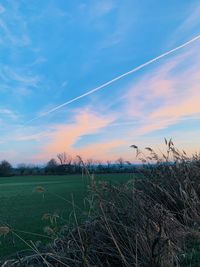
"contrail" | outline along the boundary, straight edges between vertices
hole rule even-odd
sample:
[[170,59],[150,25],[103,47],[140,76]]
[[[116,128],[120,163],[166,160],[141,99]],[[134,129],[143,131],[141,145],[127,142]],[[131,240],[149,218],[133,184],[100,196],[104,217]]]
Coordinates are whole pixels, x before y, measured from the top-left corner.
[[61,108],[70,104],[77,101],[78,100],[94,93],[111,84],[133,73],[138,71],[143,68],[162,58],[175,52],[176,51],[181,49],[189,45],[199,39],[200,39],[200,34],[197,36],[175,48],[164,53],[134,68],[129,71],[124,73],[101,85],[87,92],[59,105],[40,115],[25,123],[27,123],[27,124],[42,117],[46,116],[51,113],[55,112],[57,110],[61,109]]

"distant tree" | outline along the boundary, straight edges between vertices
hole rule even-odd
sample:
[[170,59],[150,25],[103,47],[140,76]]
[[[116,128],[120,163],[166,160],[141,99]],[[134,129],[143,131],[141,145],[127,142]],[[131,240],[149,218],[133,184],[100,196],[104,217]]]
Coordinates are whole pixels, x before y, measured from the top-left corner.
[[101,160],[97,160],[96,162],[97,166],[97,170],[98,172],[102,172],[103,168],[102,161]]
[[40,167],[36,165],[22,163],[18,165],[16,170],[15,173],[16,171],[18,175],[38,175],[43,173],[43,169]]
[[71,156],[67,154],[65,153],[67,152],[64,152],[59,154],[58,153],[57,157],[60,163],[59,170],[60,173],[63,174],[67,173],[71,173],[73,172],[73,168],[72,164],[73,160]]
[[4,160],[0,163],[0,176],[10,176],[12,173],[12,166],[8,161]]
[[57,170],[58,163],[57,162],[53,157],[47,164],[45,168],[46,172],[51,174],[55,174]]
[[18,165],[17,168],[19,174],[22,175],[26,174],[27,166],[26,164],[22,163]]
[[90,171],[91,172],[94,168],[94,163],[95,163],[93,159],[91,158],[90,158],[86,160],[85,165],[89,172]]
[[107,165],[107,171],[110,172],[111,170],[111,161],[109,160],[106,161]]
[[125,163],[124,159],[120,157],[120,158],[116,160],[116,164],[118,164],[119,168],[122,169],[123,168]]
[[34,165],[30,168],[32,169],[32,173],[33,175],[37,175],[42,174],[42,168],[40,166]]
[[47,163],[46,167],[50,168],[54,167],[53,168],[57,166],[58,165],[57,161],[53,158]]
[[81,158],[82,157],[78,156],[73,160],[73,164],[75,172],[76,173],[81,173],[82,171],[82,166],[81,168],[82,162]]
[[66,164],[68,160],[68,156],[64,151],[63,153],[59,153],[57,156],[58,159],[61,165]]

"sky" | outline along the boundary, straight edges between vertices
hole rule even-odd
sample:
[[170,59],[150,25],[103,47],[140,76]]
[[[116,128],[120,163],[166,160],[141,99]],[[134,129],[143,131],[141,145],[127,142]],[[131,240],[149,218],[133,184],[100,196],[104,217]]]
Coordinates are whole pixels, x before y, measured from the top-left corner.
[[91,94],[49,113],[54,108],[76,98],[126,72],[190,40],[200,34],[200,1],[172,0],[165,1],[145,0],[75,0],[71,1],[61,0],[0,0],[0,160],[6,159],[13,164],[26,163],[43,164],[59,153],[65,152],[74,157],[78,154],[85,159],[114,160],[120,157],[135,162],[135,156],[129,145],[135,144],[142,148],[147,146],[163,149],[164,138],[172,138],[175,144],[189,153],[199,152],[200,146],[200,39],[107,86]]

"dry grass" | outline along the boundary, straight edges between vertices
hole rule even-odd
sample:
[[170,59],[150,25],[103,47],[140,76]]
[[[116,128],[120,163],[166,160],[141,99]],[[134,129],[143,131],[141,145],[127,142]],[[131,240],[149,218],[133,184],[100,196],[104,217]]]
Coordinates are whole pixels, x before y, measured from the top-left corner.
[[[170,139],[169,143],[166,139],[167,152],[160,157],[152,148],[146,147],[147,155],[139,150],[137,146],[132,146],[136,151],[138,156],[145,163],[149,163],[140,168],[143,178],[134,180],[124,185],[118,186],[111,185],[105,182],[101,183],[96,183],[94,177],[89,175],[91,179],[88,199],[87,199],[89,207],[88,218],[83,224],[79,225],[76,216],[76,212],[73,213],[75,224],[73,228],[65,227],[54,241],[46,247],[39,250],[32,245],[34,253],[24,254],[18,256],[6,262],[1,266],[55,266],[59,267],[63,266],[82,267],[116,267],[120,266],[129,267],[173,267],[183,266],[184,258],[187,252],[187,247],[191,240],[199,242],[200,238],[199,234],[200,218],[200,189],[199,185],[200,171],[200,159],[199,155],[195,155],[191,158],[187,157],[186,153],[178,151]],[[51,219],[48,214],[44,219]],[[196,266],[191,263],[186,266]]]

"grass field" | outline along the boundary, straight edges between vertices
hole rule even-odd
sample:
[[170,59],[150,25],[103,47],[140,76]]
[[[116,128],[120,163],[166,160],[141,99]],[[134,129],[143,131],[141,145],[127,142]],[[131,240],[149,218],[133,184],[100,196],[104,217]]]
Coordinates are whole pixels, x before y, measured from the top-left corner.
[[[44,234],[44,227],[50,224],[48,221],[42,220],[43,215],[46,213],[58,213],[63,218],[62,223],[67,225],[69,218],[69,216],[72,210],[72,205],[70,204],[73,196],[76,205],[78,205],[83,211],[84,203],[84,199],[87,193],[87,177],[83,177],[80,175],[70,175],[68,176],[32,176],[14,177],[0,178],[0,214],[1,226],[6,224],[10,226],[14,231],[16,233],[25,240],[29,240],[36,241],[40,240],[44,242],[44,238],[32,234],[24,233],[22,231],[45,235]],[[27,248],[23,241],[11,234],[6,235],[8,236],[1,236],[0,241],[0,253],[1,257],[14,253],[17,251]],[[97,179],[120,183],[128,180],[133,177],[129,174],[105,174],[103,175],[98,175]],[[36,193],[34,189],[38,186],[42,186],[47,191],[43,194]]]

